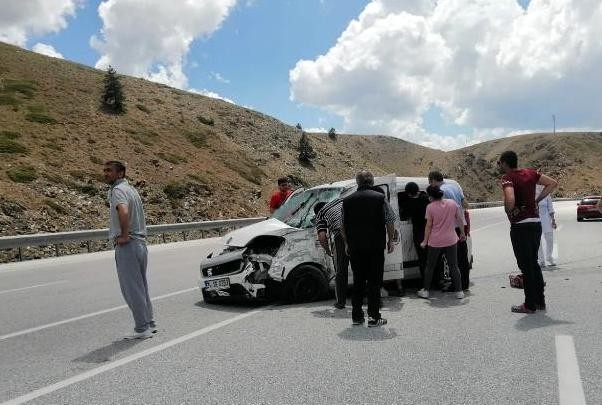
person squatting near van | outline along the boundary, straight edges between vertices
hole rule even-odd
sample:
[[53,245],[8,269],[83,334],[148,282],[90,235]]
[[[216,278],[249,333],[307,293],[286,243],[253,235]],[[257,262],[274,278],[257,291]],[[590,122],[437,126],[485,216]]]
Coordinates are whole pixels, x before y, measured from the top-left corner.
[[[434,270],[442,253],[446,255],[453,286],[457,299],[463,299],[462,282],[460,273],[457,263],[457,250],[458,240],[464,241],[465,237],[463,223],[463,217],[459,208],[453,200],[447,199],[443,199],[443,192],[438,186],[432,185],[427,188],[427,193],[431,201],[426,210],[426,217],[427,221],[424,234],[424,239],[420,245],[424,250],[428,245],[426,267],[423,288],[417,292],[418,297],[429,299],[429,290]],[[460,227],[460,237],[456,233],[456,228]]]
[[103,169],[105,180],[110,186],[108,197],[110,209],[109,222],[109,238],[114,243],[117,274],[123,297],[131,311],[135,322],[134,333],[125,337],[125,339],[145,339],[151,337],[157,330],[153,315],[153,311],[148,289],[147,276],[148,253],[146,243],[146,227],[143,207],[141,199],[135,188],[129,184],[125,177],[126,168],[122,162],[116,161],[107,161]]
[[[343,200],[338,198],[328,203],[320,202],[314,208],[316,215],[316,230],[320,244],[327,254],[332,258],[335,271],[335,290],[336,300],[334,307],[338,309],[344,309],[346,305],[349,259],[345,250],[345,243],[342,234],[342,214]],[[331,243],[335,251],[331,251]]]
[[[511,306],[511,312],[531,314],[538,310],[546,310],[546,305],[544,291],[544,282],[542,272],[538,262],[538,253],[542,232],[542,228],[538,212],[538,204],[557,187],[557,182],[533,169],[527,168],[518,168],[518,158],[516,153],[512,151],[504,151],[497,162],[501,175],[501,186],[503,190],[504,208],[510,222],[510,237],[517,264],[523,275],[523,279],[525,299],[523,304]],[[543,191],[535,198],[536,184],[544,185]]]
[[[554,231],[557,227],[555,219],[555,212],[551,195],[548,195],[538,203],[538,207],[542,230],[542,237],[538,253],[538,262],[541,267],[546,267],[546,262],[551,266],[556,266],[556,261],[553,256],[554,240]],[[540,194],[544,187],[543,185],[536,185],[536,197]],[[545,246],[545,255],[544,252],[544,244]]]
[[388,321],[382,317],[379,311],[380,301],[380,290],[383,283],[384,261],[384,248],[389,254],[394,251],[395,224],[396,217],[384,194],[373,189],[374,178],[371,172],[361,171],[356,175],[357,191],[343,199],[343,228],[342,233],[350,260],[353,273],[352,316],[353,325],[362,325],[365,319],[362,307],[364,292],[367,283],[369,327],[375,327],[385,325]]
[[[428,175],[429,184],[432,185],[438,186],[443,193],[443,198],[454,200],[461,212],[462,218],[462,224],[455,229],[456,233],[459,237],[461,229],[467,224],[465,218],[465,210],[468,209],[468,204],[466,200],[462,189],[459,184],[445,181],[441,172],[437,171],[431,171]],[[468,248],[466,240],[462,240],[458,242],[457,251],[458,265],[462,278],[462,290],[468,290],[470,281],[469,278],[471,264],[468,257]]]

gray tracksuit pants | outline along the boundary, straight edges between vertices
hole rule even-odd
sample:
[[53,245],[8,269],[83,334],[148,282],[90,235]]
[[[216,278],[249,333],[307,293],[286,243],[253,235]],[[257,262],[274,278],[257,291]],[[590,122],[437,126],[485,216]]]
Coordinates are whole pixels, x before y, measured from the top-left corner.
[[115,248],[115,256],[118,278],[123,296],[133,315],[136,332],[142,332],[154,324],[152,307],[148,291],[147,276],[146,277],[148,256],[147,247],[145,241],[134,239],[124,245],[117,245]]

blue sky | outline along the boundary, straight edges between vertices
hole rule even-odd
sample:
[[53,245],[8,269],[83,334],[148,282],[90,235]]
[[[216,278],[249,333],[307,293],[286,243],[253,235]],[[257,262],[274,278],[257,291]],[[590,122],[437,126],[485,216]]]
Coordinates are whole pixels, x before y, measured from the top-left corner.
[[551,130],[552,114],[556,115],[558,130],[585,130],[599,128],[602,111],[598,98],[602,85],[597,73],[602,57],[601,31],[602,5],[578,0],[288,0],[170,0],[3,0],[5,12],[0,17],[0,39],[42,53],[101,68],[110,64],[125,73],[234,102],[272,116],[294,126],[298,121],[306,128],[365,134],[386,134],[438,149],[452,149],[509,135]]

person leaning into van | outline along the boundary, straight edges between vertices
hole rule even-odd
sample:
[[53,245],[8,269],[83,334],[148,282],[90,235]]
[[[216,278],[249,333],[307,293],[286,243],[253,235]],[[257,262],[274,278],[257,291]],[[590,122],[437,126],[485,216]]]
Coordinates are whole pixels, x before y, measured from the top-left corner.
[[382,317],[379,311],[380,299],[380,290],[383,284],[384,256],[383,251],[386,245],[387,253],[392,253],[394,249],[395,230],[394,225],[396,217],[384,194],[373,190],[374,180],[372,173],[365,171],[361,171],[356,175],[357,191],[343,199],[343,235],[347,252],[349,256],[353,273],[352,317],[353,325],[362,325],[365,319],[362,304],[364,292],[367,283],[369,327],[375,327],[385,325],[388,321]]
[[[439,186],[433,185],[427,188],[427,193],[431,201],[426,210],[426,216],[427,222],[425,228],[424,239],[421,244],[422,249],[428,246],[427,255],[427,261],[424,280],[424,288],[418,291],[417,295],[422,298],[429,299],[429,288],[431,284],[433,273],[440,256],[443,252],[446,256],[456,296],[456,298],[460,299],[464,298],[460,273],[457,262],[457,250],[458,240],[464,241],[465,239],[462,214],[455,201],[448,199],[443,199],[443,193]],[[455,229],[460,227],[460,234],[459,239]]]
[[[344,309],[346,305],[346,298],[348,282],[348,275],[349,259],[345,251],[345,243],[341,233],[342,223],[342,199],[338,198],[328,203],[320,202],[314,208],[316,215],[316,230],[320,244],[327,254],[332,257],[335,270],[335,288],[336,300],[334,307],[338,309]],[[334,252],[331,251],[329,237],[332,242]]]

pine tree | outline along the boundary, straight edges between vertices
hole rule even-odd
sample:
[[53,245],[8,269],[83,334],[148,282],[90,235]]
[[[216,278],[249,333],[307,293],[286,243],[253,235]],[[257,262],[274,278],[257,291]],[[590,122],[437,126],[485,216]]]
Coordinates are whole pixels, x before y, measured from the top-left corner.
[[328,130],[328,135],[330,139],[335,140],[337,136],[335,128],[331,127],[329,131]]
[[296,127],[298,130],[302,130],[302,127],[300,123],[297,123]]
[[105,111],[117,114],[125,113],[124,99],[125,98],[119,76],[117,76],[117,72],[113,67],[109,66],[104,78],[104,89],[102,97],[102,107]]
[[316,154],[314,150],[306,133],[303,130],[299,143],[299,161],[303,163],[310,163],[312,159],[316,157]]

